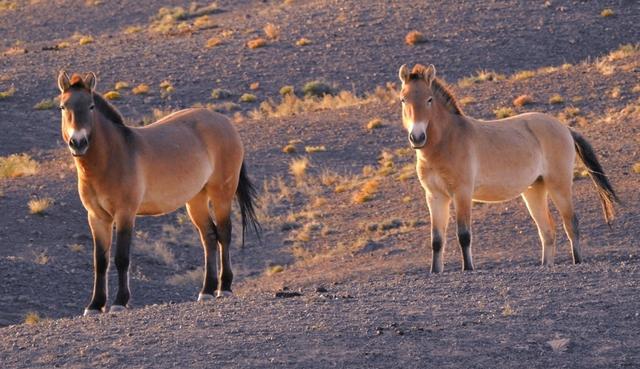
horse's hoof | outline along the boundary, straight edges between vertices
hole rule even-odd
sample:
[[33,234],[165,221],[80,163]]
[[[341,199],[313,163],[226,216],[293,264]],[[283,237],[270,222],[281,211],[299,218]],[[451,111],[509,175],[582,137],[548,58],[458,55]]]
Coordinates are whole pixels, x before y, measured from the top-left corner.
[[213,301],[215,298],[213,295],[200,293],[197,300],[198,302],[202,302],[205,303],[209,301]]
[[103,312],[101,310],[91,309],[85,309],[83,315],[84,316],[88,316],[99,315]]
[[216,291],[216,297],[219,298],[223,298],[232,297],[233,295],[234,294],[230,291],[227,291],[220,290]]
[[109,313],[113,313],[116,314],[127,310],[127,308],[126,306],[118,305],[112,305],[109,311]]

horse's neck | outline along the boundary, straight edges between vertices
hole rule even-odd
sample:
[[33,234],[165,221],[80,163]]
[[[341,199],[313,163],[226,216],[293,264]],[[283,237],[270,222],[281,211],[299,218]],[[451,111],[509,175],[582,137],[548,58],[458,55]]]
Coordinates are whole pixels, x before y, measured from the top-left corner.
[[110,163],[127,159],[121,157],[123,152],[127,152],[120,149],[124,143],[124,137],[117,127],[98,112],[97,114],[91,134],[91,140],[87,152],[84,156],[75,158],[79,176],[85,180],[100,180],[107,172],[111,167]]
[[442,154],[442,147],[450,147],[450,145],[462,145],[464,140],[463,132],[471,130],[471,123],[465,117],[451,113],[443,107],[438,107],[442,109],[439,113],[437,118],[430,122],[431,129],[427,136],[427,146],[423,152],[425,160],[432,156]]

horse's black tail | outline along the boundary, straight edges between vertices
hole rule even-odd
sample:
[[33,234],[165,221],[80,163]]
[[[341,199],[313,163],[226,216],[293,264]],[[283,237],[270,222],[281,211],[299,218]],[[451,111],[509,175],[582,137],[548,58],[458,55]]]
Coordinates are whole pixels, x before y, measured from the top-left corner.
[[571,134],[573,138],[576,152],[586,167],[590,176],[596,187],[602,206],[606,222],[610,225],[615,216],[614,206],[614,202],[620,203],[620,202],[601,165],[599,162],[593,149],[587,140],[577,132],[571,130]]
[[260,239],[261,227],[256,217],[254,205],[256,200],[257,194],[255,189],[247,174],[246,168],[244,162],[242,163],[236,195],[237,201],[240,208],[242,223],[242,246],[244,246],[245,232],[248,225],[250,224],[258,237]]

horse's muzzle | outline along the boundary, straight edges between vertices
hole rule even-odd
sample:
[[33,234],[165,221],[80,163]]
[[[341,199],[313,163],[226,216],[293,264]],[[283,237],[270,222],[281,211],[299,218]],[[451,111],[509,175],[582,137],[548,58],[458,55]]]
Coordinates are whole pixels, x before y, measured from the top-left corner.
[[416,135],[413,132],[409,134],[409,141],[413,149],[419,149],[425,146],[426,144],[426,139],[427,141],[426,134],[422,132]]
[[81,156],[85,154],[89,146],[89,141],[87,137],[85,136],[86,137],[77,138],[73,137],[69,140],[68,145],[71,152],[73,156]]

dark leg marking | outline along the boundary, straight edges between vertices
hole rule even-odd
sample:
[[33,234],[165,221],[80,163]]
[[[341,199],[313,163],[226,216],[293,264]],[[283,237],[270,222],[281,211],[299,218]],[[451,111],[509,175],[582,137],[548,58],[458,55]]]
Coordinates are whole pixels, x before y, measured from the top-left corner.
[[213,221],[209,220],[208,230],[204,236],[205,248],[205,270],[204,283],[200,294],[210,295],[214,295],[218,285],[216,259],[216,250],[218,239],[218,231]]
[[118,291],[113,305],[127,306],[130,297],[129,282],[129,278],[128,274],[130,262],[130,248],[132,237],[132,228],[124,228],[126,229],[119,230],[116,235],[116,249],[115,262],[118,273]]
[[462,251],[463,261],[463,270],[468,271],[473,270],[473,266],[471,254],[470,250],[471,246],[471,235],[469,231],[462,227],[459,227],[458,238],[459,243]]
[[90,310],[101,310],[106,306],[107,290],[107,285],[106,274],[109,264],[109,245],[103,245],[101,241],[94,240],[94,286],[92,299],[87,309]]
[[220,263],[219,280],[221,291],[231,291],[231,287],[233,278],[229,256],[229,250],[232,232],[232,225],[230,219],[226,219],[218,224],[218,246]]

